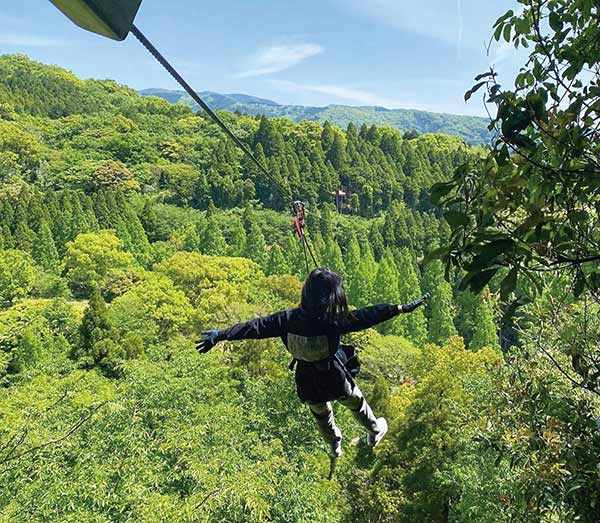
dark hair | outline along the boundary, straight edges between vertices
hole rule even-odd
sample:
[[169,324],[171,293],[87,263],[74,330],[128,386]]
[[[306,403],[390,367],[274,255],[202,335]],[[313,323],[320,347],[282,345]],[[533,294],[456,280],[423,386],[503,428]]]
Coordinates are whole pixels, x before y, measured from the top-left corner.
[[348,319],[348,308],[346,294],[342,282],[342,278],[338,273],[326,268],[317,268],[312,271],[306,279],[302,288],[301,302],[300,307],[311,316],[317,319],[332,323],[344,321]]

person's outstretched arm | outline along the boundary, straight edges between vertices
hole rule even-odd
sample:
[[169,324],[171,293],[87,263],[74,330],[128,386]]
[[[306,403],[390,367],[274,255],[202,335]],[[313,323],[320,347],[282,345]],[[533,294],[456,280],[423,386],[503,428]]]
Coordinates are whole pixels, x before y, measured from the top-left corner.
[[208,330],[203,332],[206,336],[197,340],[196,345],[197,350],[202,353],[206,353],[215,346],[218,342],[228,340],[259,339],[278,337],[284,333],[287,320],[287,315],[286,311],[282,311],[263,317],[259,317],[249,321],[236,324],[226,329],[220,330]]
[[401,313],[410,313],[423,304],[431,297],[427,292],[424,296],[408,304],[400,305],[386,304],[376,305],[362,308],[351,312],[348,321],[341,325],[339,330],[340,334],[348,332],[353,332],[366,329],[388,320],[396,316]]

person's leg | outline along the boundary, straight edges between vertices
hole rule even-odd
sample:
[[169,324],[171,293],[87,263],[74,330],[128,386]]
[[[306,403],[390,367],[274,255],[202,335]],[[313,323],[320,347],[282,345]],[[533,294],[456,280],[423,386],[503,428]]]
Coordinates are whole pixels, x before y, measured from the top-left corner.
[[357,385],[352,386],[349,382],[350,387],[347,395],[338,399],[339,402],[350,410],[359,424],[369,431],[374,432],[378,431],[377,421],[371,409],[359,388]]
[[360,425],[364,427],[368,432],[368,442],[370,446],[375,446],[383,437],[387,431],[387,422],[384,417],[376,418],[372,410],[357,385],[348,382],[349,387],[348,394],[338,399],[341,404],[350,409],[353,415]]
[[331,454],[335,457],[341,456],[341,443],[342,435],[340,430],[336,425],[331,403],[327,402],[328,403],[321,403],[309,404],[309,407],[316,421],[318,429],[324,440],[331,446]]

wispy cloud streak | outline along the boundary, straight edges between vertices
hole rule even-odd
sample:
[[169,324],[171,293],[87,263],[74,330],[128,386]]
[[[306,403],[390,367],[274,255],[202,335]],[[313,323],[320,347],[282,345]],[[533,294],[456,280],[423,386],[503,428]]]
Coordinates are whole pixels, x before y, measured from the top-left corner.
[[252,57],[246,63],[245,70],[235,74],[233,78],[243,78],[267,75],[286,70],[301,63],[309,58],[324,53],[324,48],[319,45],[310,43],[303,44],[283,45],[275,45],[261,49]]
[[271,80],[270,82],[275,85],[285,89],[290,90],[319,93],[354,102],[362,105],[375,106],[380,106],[388,108],[396,108],[400,106],[399,102],[395,100],[377,95],[364,90],[345,86],[326,84],[308,84],[279,80]]
[[32,35],[12,33],[4,33],[0,35],[0,45],[11,47],[39,48],[50,47],[55,47],[63,45],[65,43],[59,40],[41,37],[36,35]]
[[461,61],[462,55],[463,31],[463,24],[464,26],[462,7],[462,0],[457,0],[457,10],[458,24],[457,47],[457,59]]

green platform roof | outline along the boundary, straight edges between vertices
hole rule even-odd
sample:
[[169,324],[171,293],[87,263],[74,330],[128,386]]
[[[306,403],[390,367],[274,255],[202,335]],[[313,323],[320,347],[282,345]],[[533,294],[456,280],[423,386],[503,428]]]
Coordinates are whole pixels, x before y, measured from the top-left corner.
[[134,20],[142,0],[49,0],[77,25],[89,31],[117,40],[124,40],[130,31]]

